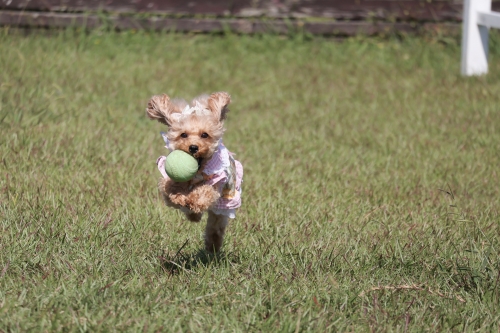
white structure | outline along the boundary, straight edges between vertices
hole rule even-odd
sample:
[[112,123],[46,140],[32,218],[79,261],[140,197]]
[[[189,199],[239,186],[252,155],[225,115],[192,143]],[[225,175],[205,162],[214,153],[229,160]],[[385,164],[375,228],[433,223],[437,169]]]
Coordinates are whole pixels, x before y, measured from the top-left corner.
[[500,28],[500,13],[491,11],[491,0],[464,0],[463,24],[462,47],[461,74],[466,76],[486,74],[488,70],[488,35],[490,27]]

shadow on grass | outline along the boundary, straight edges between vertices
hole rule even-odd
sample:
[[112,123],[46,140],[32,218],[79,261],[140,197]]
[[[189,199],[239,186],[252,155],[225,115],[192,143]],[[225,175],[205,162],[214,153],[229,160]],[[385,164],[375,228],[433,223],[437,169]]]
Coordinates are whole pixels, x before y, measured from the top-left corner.
[[183,271],[188,273],[194,270],[198,267],[218,266],[222,263],[225,263],[229,261],[234,262],[238,261],[237,257],[230,253],[226,253],[223,251],[219,253],[215,254],[210,253],[202,249],[188,253],[183,253],[182,251],[189,241],[187,239],[185,242],[174,255],[169,255],[164,253],[158,257],[160,260],[161,269],[165,272],[171,275],[176,275]]

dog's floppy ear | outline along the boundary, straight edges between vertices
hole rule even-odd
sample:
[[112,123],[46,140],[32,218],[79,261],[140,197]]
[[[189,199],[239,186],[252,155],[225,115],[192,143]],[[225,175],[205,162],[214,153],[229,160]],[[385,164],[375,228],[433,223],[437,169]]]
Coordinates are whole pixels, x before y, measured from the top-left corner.
[[226,116],[229,111],[227,107],[230,102],[230,95],[225,92],[217,92],[211,94],[208,99],[208,107],[211,112],[221,121],[225,120]]
[[152,120],[156,120],[170,127],[172,123],[171,117],[172,113],[181,112],[176,104],[172,102],[166,94],[160,95],[155,95],[149,100],[148,105],[146,111],[147,116]]

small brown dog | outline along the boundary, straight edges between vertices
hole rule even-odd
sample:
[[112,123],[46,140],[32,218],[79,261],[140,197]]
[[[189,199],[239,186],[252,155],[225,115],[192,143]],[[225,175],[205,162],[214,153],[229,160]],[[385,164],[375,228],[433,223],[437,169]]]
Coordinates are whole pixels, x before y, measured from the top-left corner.
[[204,212],[208,211],[208,218],[205,233],[205,249],[210,252],[218,252],[221,248],[226,227],[230,218],[235,218],[236,209],[241,206],[241,185],[243,174],[243,169],[240,162],[234,159],[222,142],[222,137],[224,130],[224,121],[229,110],[230,96],[224,92],[218,92],[210,95],[202,95],[194,99],[190,104],[182,99],[171,99],[166,95],[155,95],[149,100],[146,112],[149,118],[161,122],[169,127],[168,133],[162,133],[167,147],[170,151],[177,150],[182,150],[197,159],[199,167],[197,174],[193,179],[187,182],[176,182],[169,178],[164,170],[165,156],[160,157],[157,161],[158,167],[164,177],[159,183],[159,189],[167,206],[181,209],[190,221],[199,222]]

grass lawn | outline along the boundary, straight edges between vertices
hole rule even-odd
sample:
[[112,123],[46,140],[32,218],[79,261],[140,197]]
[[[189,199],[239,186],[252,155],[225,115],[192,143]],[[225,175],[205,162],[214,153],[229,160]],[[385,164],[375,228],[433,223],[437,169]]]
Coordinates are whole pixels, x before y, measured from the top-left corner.
[[[71,30],[55,33],[22,35],[5,29],[0,31],[0,332],[78,331],[181,332],[274,331],[278,332],[373,331],[410,332],[433,331],[498,331],[500,322],[500,93],[500,37],[493,35],[489,75],[478,78],[464,78],[459,75],[460,49],[457,40],[432,37],[393,39],[352,38],[341,42],[303,37],[153,34],[132,31],[119,34],[99,31],[87,35]],[[227,90],[233,97],[224,143],[245,166],[243,207],[229,227],[221,256],[211,258],[202,251],[204,225],[186,222],[179,213],[164,207],[155,186],[160,176],[154,161],[166,151],[159,133],[163,126],[146,118],[144,110],[149,96],[160,93],[189,98],[200,93]]]

